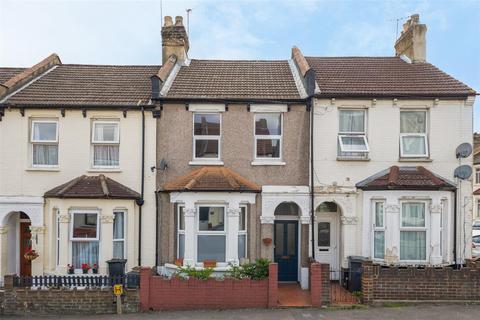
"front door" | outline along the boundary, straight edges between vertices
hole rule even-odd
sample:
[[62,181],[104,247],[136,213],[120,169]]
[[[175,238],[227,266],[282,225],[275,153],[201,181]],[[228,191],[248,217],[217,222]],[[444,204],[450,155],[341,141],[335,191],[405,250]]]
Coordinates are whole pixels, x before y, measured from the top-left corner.
[[25,259],[24,255],[31,247],[31,235],[30,228],[31,222],[20,222],[20,274],[23,276],[31,276],[31,261]]
[[338,247],[339,224],[337,214],[325,214],[323,213],[317,217],[316,230],[316,261],[323,263],[327,263],[330,265],[331,277],[332,280],[339,280],[340,274],[339,266]]
[[298,221],[288,221],[276,220],[274,226],[274,260],[278,265],[278,281],[297,281],[298,279]]

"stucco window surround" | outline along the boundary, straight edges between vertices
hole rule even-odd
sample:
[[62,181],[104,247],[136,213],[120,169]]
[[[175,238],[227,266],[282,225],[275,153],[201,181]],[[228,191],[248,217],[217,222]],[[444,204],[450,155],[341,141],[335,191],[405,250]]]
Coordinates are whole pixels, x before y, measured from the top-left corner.
[[59,167],[58,161],[59,157],[59,123],[57,118],[30,118],[30,159],[31,169],[55,169]]
[[288,107],[285,105],[250,105],[250,112],[254,112],[254,122],[253,129],[254,141],[253,160],[250,165],[285,165],[283,158],[283,152],[284,118],[283,114],[288,111]]
[[427,159],[430,157],[429,152],[429,113],[427,108],[405,108],[401,107],[399,116],[400,128],[399,148],[400,152],[400,159],[422,158]]
[[[362,255],[376,260],[380,263],[406,265],[439,265],[451,263],[451,255],[453,232],[451,227],[453,222],[453,213],[450,205],[453,197],[451,192],[445,191],[398,191],[364,191],[363,196],[363,211],[371,214],[364,214],[363,224],[364,242]],[[377,230],[374,219],[375,204],[380,201],[384,203],[384,216],[385,250],[384,259],[375,258],[373,244],[374,234]],[[409,244],[418,245],[417,249],[420,251],[424,245],[424,252],[411,260],[412,254],[401,245],[407,245],[410,240],[415,240]],[[417,206],[422,208],[417,211],[410,213],[408,206]]]
[[205,106],[193,107],[193,110],[207,110],[205,111],[197,111],[192,113],[193,131],[192,156],[192,161],[189,162],[189,165],[223,165],[223,161],[221,159],[222,141],[222,115],[220,112],[222,109],[213,104],[210,109]]
[[117,119],[93,119],[91,126],[91,168],[103,170],[104,169],[109,170],[113,169],[115,170],[120,168],[120,121]]
[[[225,261],[217,261],[217,269],[222,270],[227,268],[229,263],[235,264],[239,263],[238,241],[240,236],[247,231],[240,230],[240,224],[241,208],[249,204],[255,204],[255,193],[233,193],[221,192],[215,193],[205,192],[199,193],[191,192],[179,193],[175,192],[170,195],[171,203],[178,203],[177,216],[177,257],[181,258],[181,241],[183,241],[183,264],[200,268],[204,266],[198,251],[200,244],[210,240],[207,236],[225,237]],[[201,221],[200,211],[207,207],[216,208],[222,212],[223,220],[223,227],[218,230],[208,229],[212,226]]]
[[368,115],[367,108],[358,108],[339,107],[338,110],[338,160],[368,160],[369,152],[369,146],[367,137],[368,119]]

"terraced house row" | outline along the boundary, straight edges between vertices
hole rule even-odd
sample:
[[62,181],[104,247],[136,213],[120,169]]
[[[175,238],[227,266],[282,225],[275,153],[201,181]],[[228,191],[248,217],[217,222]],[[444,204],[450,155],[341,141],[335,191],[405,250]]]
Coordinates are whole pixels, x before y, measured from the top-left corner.
[[[299,48],[293,47],[289,60],[200,60],[188,58],[189,42],[181,17],[166,17],[162,31],[163,65],[122,66],[63,64],[55,53],[30,68],[0,67],[0,275],[15,273],[23,275],[66,274],[70,266],[80,274],[82,264],[98,265],[99,273],[107,273],[107,259],[126,258],[128,271],[137,266],[156,266],[159,274],[171,275],[179,264],[200,267],[212,263],[219,274],[236,264],[264,257],[277,262],[280,281],[298,281],[304,289],[309,285],[309,261],[314,260],[330,264],[332,279],[338,279],[350,256],[361,256],[386,265],[451,265],[471,258],[472,178],[461,179],[453,174],[458,165],[472,165],[472,157],[456,154],[457,145],[472,142],[474,91],[426,61],[426,27],[414,14],[395,43],[395,57],[326,57],[304,56]],[[23,253],[32,249],[39,255],[34,261],[26,260]]]

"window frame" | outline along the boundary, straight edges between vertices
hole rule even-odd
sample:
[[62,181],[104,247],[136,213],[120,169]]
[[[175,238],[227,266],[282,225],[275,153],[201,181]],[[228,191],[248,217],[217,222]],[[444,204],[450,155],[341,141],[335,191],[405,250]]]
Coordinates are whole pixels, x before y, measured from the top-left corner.
[[[386,201],[384,200],[374,200],[372,203],[372,248],[371,246],[372,254],[372,259],[380,261],[384,261],[385,259],[386,247],[386,220],[385,207]],[[379,258],[375,257],[375,233],[377,232],[383,232],[384,236],[384,247],[383,258]],[[376,225],[376,207],[380,202],[383,206],[382,215],[383,222],[383,226],[380,227]]]
[[[127,236],[127,212],[128,211],[119,209],[117,210],[113,210],[113,214],[114,218],[113,225],[112,227],[114,228],[115,220],[115,214],[118,213],[122,213],[123,215],[123,238],[119,239],[121,238],[116,239],[115,237],[115,233],[113,230],[112,237],[112,241],[113,243],[118,242],[123,242],[123,259],[127,259],[127,248],[126,244]],[[113,249],[112,251],[112,259],[113,257]]]
[[480,184],[480,168],[475,168],[475,184]]
[[[82,210],[78,209],[80,210],[74,210],[70,212],[70,235],[69,239],[71,242],[74,241],[88,242],[95,241],[100,241],[100,211],[96,210]],[[97,217],[96,222],[96,238],[74,238],[73,234],[75,215],[79,215],[77,214],[96,214]]]
[[[276,161],[281,162],[283,158],[283,145],[284,123],[284,117],[283,112],[259,112],[254,114],[253,121],[254,149],[254,161]],[[281,129],[280,135],[256,135],[256,116],[262,116],[271,115],[276,114],[280,115],[280,131]],[[258,157],[257,152],[257,140],[279,140],[279,157]]]
[[[192,121],[193,122],[192,127],[193,128],[192,132],[193,142],[192,147],[193,151],[192,155],[193,155],[192,159],[195,161],[210,162],[221,161],[221,154],[222,146],[221,148],[222,132],[222,116],[221,112],[210,112],[206,111],[204,112],[193,112]],[[218,115],[219,119],[219,135],[195,135],[195,115]],[[218,155],[216,158],[212,158],[198,157],[196,155],[196,140],[218,140]]]
[[[399,136],[400,146],[400,158],[430,158],[429,149],[428,133],[429,131],[428,110],[416,109],[401,109],[399,118],[400,122],[400,131]],[[425,133],[401,133],[401,118],[403,112],[420,112],[424,113],[425,117]],[[424,139],[425,154],[405,154],[403,148],[403,137],[423,137]]]
[[[398,235],[399,237],[398,241],[399,245],[399,253],[398,258],[401,263],[425,263],[428,261],[429,253],[429,235],[430,237],[429,229],[430,221],[429,216],[428,205],[428,201],[424,200],[417,200],[413,199],[411,200],[400,201],[399,227],[399,231]],[[425,232],[425,260],[401,260],[401,233],[404,232]],[[412,226],[404,227],[402,224],[403,209],[403,205],[409,203],[424,203],[424,227],[410,227]]]
[[[244,235],[245,237],[245,251],[244,258],[247,259],[248,257],[248,212],[248,206],[246,205],[240,205],[240,210],[244,207],[245,211],[245,228],[244,230],[240,230],[240,223],[241,215],[241,211],[240,212],[239,219],[239,228],[237,237],[239,238]],[[240,261],[240,256],[239,259]]]
[[[30,131],[30,141],[31,149],[30,153],[31,159],[31,166],[34,168],[59,168],[59,123],[58,119],[31,119]],[[34,145],[42,145],[57,146],[57,163],[52,165],[44,164],[34,164]],[[56,126],[55,140],[40,140],[34,139],[34,128],[36,123],[54,123]]]
[[[216,204],[211,204],[204,203],[196,205],[196,214],[195,225],[196,223],[195,230],[195,259],[196,263],[204,263],[198,260],[198,236],[223,236],[225,239],[225,261],[217,261],[217,263],[222,264],[227,263],[228,240],[228,236],[227,209],[226,205]],[[200,230],[200,207],[216,207],[223,208],[224,224],[224,230],[222,231]]]
[[[91,167],[94,169],[116,169],[120,168],[120,121],[116,119],[107,120],[105,119],[101,120],[97,119],[93,119],[91,127],[91,137],[90,141],[91,149]],[[95,165],[95,146],[118,146],[118,165]],[[96,124],[112,124],[116,124],[117,129],[116,140],[114,141],[101,141],[95,140],[95,130]]]
[[[183,204],[177,206],[177,220],[176,229],[177,233],[176,238],[177,242],[176,251],[176,258],[179,259],[180,259],[180,245],[179,247],[180,239],[180,235],[183,234],[185,241],[185,224],[183,229],[180,229],[180,220],[181,210],[183,207],[183,212],[185,215],[185,205]],[[185,255],[185,251],[184,254],[182,255]]]
[[[337,151],[339,157],[346,158],[367,158],[370,152],[367,136],[368,120],[368,113],[366,108],[339,108],[338,111],[338,144],[339,150]],[[359,132],[353,131],[341,131],[340,129],[341,113],[346,111],[359,111],[363,112],[363,124],[364,130]],[[361,137],[364,142],[366,150],[344,150],[344,144],[342,140],[345,137]],[[356,153],[359,155],[349,155],[349,153]]]

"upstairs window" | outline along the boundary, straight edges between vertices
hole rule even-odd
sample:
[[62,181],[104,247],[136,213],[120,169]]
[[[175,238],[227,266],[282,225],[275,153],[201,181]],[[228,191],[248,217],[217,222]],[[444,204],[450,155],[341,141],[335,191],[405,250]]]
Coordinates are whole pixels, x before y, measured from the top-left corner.
[[221,128],[220,114],[210,113],[212,114],[202,114],[196,113],[194,116],[194,134],[193,138],[194,152],[194,159],[199,160],[220,160],[220,150]]
[[255,114],[255,158],[260,160],[273,159],[281,160],[282,132],[282,113],[269,113],[267,114]]
[[119,167],[119,123],[115,121],[94,121],[92,128],[93,163],[93,167],[101,168],[110,167]]
[[427,123],[427,115],[426,111],[400,111],[400,153],[401,157],[428,157]]
[[32,156],[32,166],[37,167],[51,167],[58,166],[58,122],[50,120],[33,120],[32,123],[31,134]]
[[339,110],[339,131],[338,135],[339,151],[339,156],[349,158],[364,158],[368,156],[369,148],[366,136],[366,110]]

